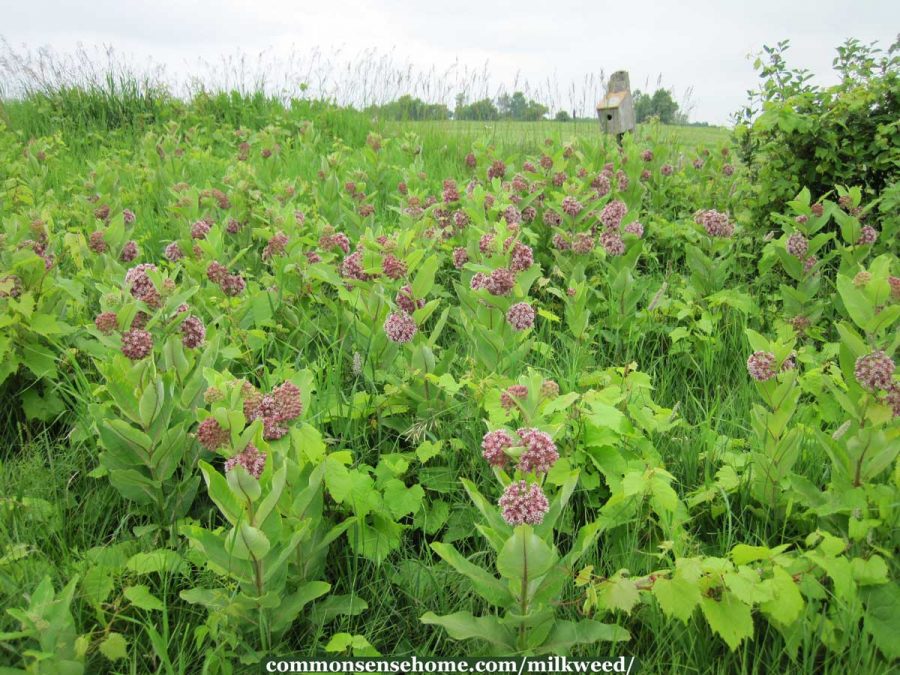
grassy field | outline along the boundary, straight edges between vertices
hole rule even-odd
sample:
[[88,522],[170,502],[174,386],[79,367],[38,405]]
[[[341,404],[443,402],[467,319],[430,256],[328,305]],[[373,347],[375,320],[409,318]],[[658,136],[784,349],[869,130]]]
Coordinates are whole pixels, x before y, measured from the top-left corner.
[[[258,673],[266,655],[636,655],[647,673],[889,673],[893,666],[898,423],[882,390],[861,388],[853,374],[857,357],[896,346],[889,275],[898,269],[890,233],[873,245],[859,246],[860,221],[832,199],[779,215],[782,232],[749,216],[750,178],[728,148],[728,129],[643,126],[617,150],[594,123],[376,123],[353,111],[307,101],[288,109],[264,97],[209,96],[188,103],[147,97],[128,100],[66,94],[10,103],[0,134],[0,322],[0,444],[0,606],[0,664],[41,673]],[[519,479],[539,488],[549,501],[529,500],[530,522],[498,504]],[[808,224],[810,271],[786,253],[789,235]],[[497,455],[484,454],[487,431],[510,438]],[[755,351],[763,367],[747,369]]]
[[[599,141],[602,136],[598,121],[593,118],[562,123],[553,121],[539,122],[500,121],[494,122],[445,121],[384,123],[385,128],[391,132],[413,131],[421,135],[457,139],[468,146],[477,141],[492,143],[514,150],[540,147],[547,138],[558,144],[579,140],[585,142]],[[639,125],[635,134],[637,140],[660,137],[665,141],[692,150],[701,147],[715,149],[729,143],[730,130],[723,127],[701,127],[654,125]]]

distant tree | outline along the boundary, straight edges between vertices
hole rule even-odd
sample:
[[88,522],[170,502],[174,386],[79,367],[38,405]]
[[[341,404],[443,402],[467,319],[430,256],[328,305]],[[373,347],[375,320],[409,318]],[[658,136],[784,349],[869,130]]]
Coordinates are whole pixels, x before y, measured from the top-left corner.
[[415,121],[428,120],[444,120],[449,119],[451,114],[449,108],[443,104],[430,104],[418,98],[414,98],[409,95],[404,95],[396,100],[380,106],[373,106],[368,110],[386,119],[397,120],[411,120]]
[[512,95],[504,94],[498,97],[497,102],[500,118],[527,121],[534,121],[542,119],[549,111],[547,107],[531,99],[527,99],[522,91],[516,91]]
[[492,100],[487,98],[467,104],[463,103],[463,99],[457,96],[457,106],[454,112],[454,118],[458,120],[491,121],[499,119],[500,113],[497,107]]
[[565,122],[570,121],[571,118],[569,114],[566,110],[561,110],[556,113],[554,120],[561,122]]
[[678,105],[674,100],[670,91],[659,88],[651,96],[636,89],[633,95],[635,118],[638,123],[642,123],[652,117],[656,117],[664,124],[681,123],[686,122],[685,115],[679,115]]

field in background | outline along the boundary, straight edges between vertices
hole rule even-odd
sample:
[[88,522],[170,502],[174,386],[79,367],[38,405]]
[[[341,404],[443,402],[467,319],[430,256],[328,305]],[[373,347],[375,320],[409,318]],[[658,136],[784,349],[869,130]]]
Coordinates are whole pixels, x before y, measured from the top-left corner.
[[[551,121],[537,122],[499,121],[487,122],[458,121],[384,122],[385,128],[398,133],[408,130],[423,135],[440,134],[452,138],[459,138],[470,144],[476,141],[495,143],[501,146],[518,149],[540,147],[548,137],[558,144],[578,139],[588,142],[601,139],[603,135],[600,130],[598,121],[594,119],[583,119],[578,121],[560,122]],[[634,136],[639,143],[655,135],[659,140],[693,150],[701,146],[712,149],[727,143],[731,132],[726,127],[704,127],[649,125],[639,125]]]

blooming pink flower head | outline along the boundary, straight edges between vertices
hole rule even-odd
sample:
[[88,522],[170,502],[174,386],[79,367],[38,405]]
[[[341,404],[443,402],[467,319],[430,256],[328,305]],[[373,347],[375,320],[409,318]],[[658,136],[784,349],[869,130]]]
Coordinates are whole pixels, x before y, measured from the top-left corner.
[[550,170],[553,166],[553,159],[549,155],[543,154],[540,160],[540,166],[545,170]]
[[551,209],[546,209],[544,212],[542,217],[544,224],[550,227],[558,226],[561,224],[562,220],[561,216],[556,212]]
[[250,475],[257,479],[260,477],[265,467],[266,453],[261,453],[253,444],[248,444],[246,448],[240,453],[228,459],[225,463],[225,469],[226,473],[238,466],[242,466]]
[[839,197],[838,203],[841,207],[845,209],[850,209],[853,205],[852,198],[848,195],[843,195]]
[[572,247],[571,243],[561,234],[558,233],[553,235],[551,242],[553,247],[561,251],[566,251],[571,249]]
[[572,245],[572,249],[576,254],[583,255],[589,254],[595,248],[595,241],[590,232],[583,232],[576,234]]
[[524,302],[520,302],[511,306],[507,312],[506,317],[508,323],[517,331],[523,331],[529,329],[533,326],[535,318],[535,312],[531,305]]
[[643,181],[648,181],[652,177],[652,173],[649,169],[645,169],[641,171],[640,180]]
[[452,258],[453,260],[453,264],[456,269],[461,269],[468,261],[468,254],[465,248],[458,247],[453,250]]
[[301,415],[303,410],[302,396],[299,388],[290,381],[286,381],[272,390],[272,397],[274,401],[274,407],[275,415],[279,421],[289,421],[295,419]]
[[578,200],[571,196],[566,196],[562,202],[561,207],[564,212],[573,217],[577,216],[583,209],[583,205]]
[[597,198],[601,198],[607,195],[611,190],[611,184],[609,176],[604,173],[600,173],[591,181],[591,187],[595,190]]
[[395,297],[395,301],[398,307],[408,314],[412,314],[418,309],[425,306],[425,299],[420,299],[416,300],[413,295],[412,287],[408,284],[405,284],[398,292]]
[[243,293],[246,287],[246,283],[243,277],[238,274],[226,274],[220,283],[220,287],[225,295],[231,297],[236,297]]
[[895,418],[900,417],[900,384],[894,382],[889,389],[885,397],[885,404],[891,408],[893,417]]
[[564,184],[568,177],[565,171],[555,172],[552,178],[552,184],[556,187],[560,187]]
[[693,167],[698,170],[703,168],[704,164],[704,161],[700,158],[696,158],[693,162]]
[[128,270],[125,277],[126,284],[130,285],[130,291],[132,296],[143,301],[152,306],[157,306],[160,302],[160,297],[152,281],[146,273],[157,270],[156,266],[150,263],[142,263]]
[[141,329],[135,329],[125,332],[122,336],[122,353],[131,360],[139,360],[144,358],[151,353],[153,346],[153,340],[150,333]]
[[470,168],[475,168],[477,163],[476,156],[471,151],[466,155],[465,160],[466,166]]
[[888,390],[892,387],[892,379],[895,368],[895,364],[891,357],[881,350],[877,350],[856,359],[854,373],[857,382],[867,391]]
[[878,231],[873,227],[869,225],[866,225],[861,228],[859,238],[856,245],[871,245],[878,239]]
[[537,170],[536,165],[531,161],[525,161],[523,164],[523,170],[530,173],[535,173]]
[[649,162],[653,160],[653,155],[652,150],[646,149],[641,152],[641,159],[646,162]]
[[384,324],[384,329],[387,336],[392,342],[403,344],[410,342],[417,332],[417,327],[415,322],[412,317],[404,312],[391,313],[387,318]]
[[504,296],[509,294],[515,285],[515,274],[510,270],[506,268],[498,268],[492,272],[485,283],[485,287],[491,295],[500,296]]
[[522,480],[508,485],[498,502],[502,516],[509,525],[515,526],[524,524],[537,525],[541,523],[549,508],[549,503],[540,486],[536,484],[530,484]]
[[531,267],[533,263],[533,251],[528,245],[516,241],[512,248],[512,252],[510,258],[510,269],[516,272],[522,271]]
[[95,317],[95,326],[99,332],[108,335],[117,329],[117,318],[114,312],[106,311],[108,312],[102,312]]
[[205,239],[210,229],[210,224],[205,220],[199,220],[191,225],[191,237],[194,239]]
[[516,224],[522,221],[522,215],[519,209],[515,205],[510,205],[504,210],[503,215],[504,220],[509,224]]
[[197,439],[203,447],[211,451],[214,451],[228,443],[230,439],[230,435],[228,431],[220,426],[214,417],[208,417],[199,424],[197,432]]
[[500,400],[502,407],[507,410],[510,410],[516,406],[516,399],[523,399],[527,397],[528,393],[528,388],[524,385],[515,384],[517,385],[512,385],[502,392]]
[[600,242],[608,256],[620,256],[624,254],[625,250],[624,242],[621,236],[617,230],[607,229],[602,232],[600,236]]
[[305,252],[308,263],[313,264],[321,262],[322,260],[321,256],[315,251],[309,251]]
[[127,208],[123,210],[123,220],[126,225],[133,224],[136,219],[135,213],[131,210]]
[[104,253],[108,250],[108,246],[105,241],[103,231],[95,231],[90,234],[88,245],[91,251],[100,254]]
[[805,236],[799,232],[795,232],[790,235],[786,244],[786,248],[789,254],[802,260],[808,251],[809,243]]
[[466,212],[461,210],[458,210],[453,213],[453,221],[455,226],[460,230],[461,230],[468,226],[470,222],[470,218]]
[[611,201],[605,205],[600,215],[600,220],[606,228],[614,229],[619,227],[628,210],[626,204],[621,200],[616,199]]
[[535,472],[539,474],[548,472],[559,458],[559,454],[551,437],[546,433],[535,428],[520,428],[517,433],[525,449],[519,458],[518,469],[525,473]]
[[274,257],[284,255],[286,246],[289,241],[287,235],[283,232],[279,231],[270,239],[262,253],[262,260],[269,260]]
[[805,273],[809,273],[815,266],[818,262],[816,256],[811,255],[806,257],[803,261],[803,268]]
[[644,228],[642,224],[638,221],[634,221],[624,226],[624,231],[637,237],[638,238],[642,238],[644,234]]
[[891,295],[894,300],[900,300],[900,277],[890,276],[888,280],[891,292]]
[[184,346],[188,348],[196,348],[203,344],[206,334],[206,330],[202,320],[195,316],[188,316],[182,323],[180,328],[182,335],[182,341]]
[[130,326],[130,330],[144,329],[149,321],[150,315],[143,311],[138,311],[133,318]]
[[673,166],[670,164],[665,164],[661,167],[660,171],[663,176],[670,176],[673,174],[674,170]]
[[731,237],[734,231],[734,226],[731,222],[727,214],[711,209],[698,211],[695,215],[695,222],[703,226],[707,233],[711,237],[727,238]]
[[362,252],[358,250],[344,258],[341,265],[340,270],[341,275],[347,278],[363,281],[368,281],[373,277],[365,272],[362,263]]
[[488,180],[492,180],[495,178],[504,178],[506,173],[506,166],[501,160],[495,160],[488,169],[487,174]]
[[734,171],[735,170],[733,165],[729,164],[725,164],[722,169],[723,173],[726,177],[729,177],[733,175]]
[[506,449],[514,446],[514,441],[507,431],[501,429],[485,434],[482,441],[483,457],[491,466],[495,466],[501,468],[505,466],[507,462]]
[[164,251],[164,255],[170,262],[175,262],[185,257],[178,243],[176,242],[172,242],[166,246]]
[[221,284],[223,279],[228,275],[228,271],[226,267],[217,261],[212,261],[207,265],[206,275],[209,280],[217,284]]
[[482,236],[479,241],[479,249],[482,254],[489,258],[493,255],[495,249],[494,245],[495,235],[492,233],[487,233]]
[[382,261],[382,269],[384,273],[388,278],[396,280],[404,276],[407,272],[407,266],[405,262],[391,254],[387,254]]
[[470,288],[473,290],[480,290],[486,288],[489,277],[485,274],[480,272],[473,275],[470,281]]
[[442,197],[444,202],[448,204],[458,201],[460,197],[456,181],[451,179],[448,179],[443,182],[443,190]]
[[124,262],[132,262],[138,255],[139,251],[136,243],[134,240],[130,240],[124,244],[120,254],[120,260]]
[[619,170],[616,175],[618,183],[618,189],[623,192],[627,190],[629,185],[629,180],[627,176],[623,170]]
[[824,205],[820,203],[816,203],[811,206],[811,212],[817,217],[821,217],[824,213]]
[[532,223],[535,219],[537,214],[537,210],[532,206],[526,206],[522,211],[522,218],[523,222],[528,223]]
[[747,368],[748,372],[753,379],[760,382],[768,381],[776,375],[776,369],[775,356],[772,352],[756,351],[747,359]]

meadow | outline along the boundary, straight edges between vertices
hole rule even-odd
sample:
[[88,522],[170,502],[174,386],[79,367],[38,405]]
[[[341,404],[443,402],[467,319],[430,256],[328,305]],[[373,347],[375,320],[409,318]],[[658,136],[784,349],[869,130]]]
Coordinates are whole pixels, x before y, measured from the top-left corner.
[[848,181],[821,191],[791,182],[782,201],[762,178],[780,155],[768,145],[762,170],[746,154],[748,132],[645,124],[618,145],[590,121],[533,123],[389,122],[325,102],[200,92],[187,102],[149,91],[99,96],[75,88],[5,100],[0,125],[0,496],[0,663],[8,673],[256,673],[269,655],[635,655],[644,673],[889,673],[898,659],[897,498],[900,487],[900,386],[895,366],[900,300],[895,179],[880,189]]

